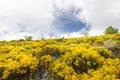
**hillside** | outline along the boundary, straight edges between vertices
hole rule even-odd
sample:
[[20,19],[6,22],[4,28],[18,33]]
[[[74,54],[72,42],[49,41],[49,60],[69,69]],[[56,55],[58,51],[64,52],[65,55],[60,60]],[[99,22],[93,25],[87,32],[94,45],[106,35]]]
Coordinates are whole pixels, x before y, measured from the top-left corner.
[[2,41],[0,43],[0,80],[119,80],[120,78],[120,33],[116,34],[101,36],[93,36],[89,37],[71,38],[67,39],[63,38],[59,39],[38,40],[26,41],[22,40]]

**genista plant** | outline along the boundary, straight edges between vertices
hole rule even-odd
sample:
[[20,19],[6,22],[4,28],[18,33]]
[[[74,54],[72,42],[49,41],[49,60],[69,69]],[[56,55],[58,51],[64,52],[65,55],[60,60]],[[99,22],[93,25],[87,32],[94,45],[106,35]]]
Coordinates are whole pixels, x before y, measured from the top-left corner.
[[51,39],[45,40],[47,39],[37,40],[25,40],[0,41],[0,80],[120,80],[120,53],[120,33],[116,33],[118,34],[109,34],[102,36],[93,36],[76,38],[72,38],[64,39],[66,38],[60,39]]

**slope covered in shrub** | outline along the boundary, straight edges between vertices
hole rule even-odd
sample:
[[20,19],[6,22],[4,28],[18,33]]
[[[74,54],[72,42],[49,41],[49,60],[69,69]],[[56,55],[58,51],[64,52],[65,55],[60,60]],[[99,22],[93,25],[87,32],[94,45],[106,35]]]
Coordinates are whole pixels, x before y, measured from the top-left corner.
[[59,39],[37,40],[27,41],[22,40],[2,41],[0,43],[0,80],[119,80],[120,78],[120,33],[116,33],[118,34],[114,34],[102,36],[93,36],[89,37],[71,38],[67,39],[63,38]]

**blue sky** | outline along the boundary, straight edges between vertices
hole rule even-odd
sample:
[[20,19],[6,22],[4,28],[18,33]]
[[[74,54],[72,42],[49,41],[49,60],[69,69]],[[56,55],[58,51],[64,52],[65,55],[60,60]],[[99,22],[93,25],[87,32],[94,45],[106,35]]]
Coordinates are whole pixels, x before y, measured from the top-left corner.
[[83,29],[85,29],[87,32],[90,28],[90,26],[89,26],[84,22],[80,21],[76,16],[79,12],[80,14],[80,10],[75,10],[75,9],[73,6],[70,10],[66,11],[65,11],[61,9],[55,8],[57,9],[54,14],[55,18],[54,22],[53,20],[53,25],[56,26],[58,26],[56,27],[62,31],[60,32],[69,32],[67,33],[71,32],[69,33],[73,32],[77,32]]
[[58,37],[56,38],[64,37],[68,38],[69,37],[78,37],[83,36],[84,32],[88,31],[90,35],[103,35],[104,30],[109,26],[113,26],[119,29],[120,29],[120,18],[119,13],[120,15],[120,8],[119,10],[120,4],[120,0],[112,1],[114,0],[89,0],[91,1],[85,0],[0,0],[0,40],[7,40],[18,39],[25,38],[23,37],[29,35],[33,36],[34,39],[47,38],[53,38]]

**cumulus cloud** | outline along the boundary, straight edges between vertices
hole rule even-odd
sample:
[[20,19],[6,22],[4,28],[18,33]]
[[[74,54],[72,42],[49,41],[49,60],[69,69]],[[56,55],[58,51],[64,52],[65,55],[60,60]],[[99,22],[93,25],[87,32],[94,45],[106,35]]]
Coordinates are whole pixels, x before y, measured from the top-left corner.
[[53,25],[56,26],[57,26],[57,27],[62,33],[67,32],[71,32],[69,33],[73,32],[77,32],[82,30],[83,29],[87,30],[86,31],[90,29],[90,27],[87,23],[83,22],[82,21],[78,19],[76,15],[78,15],[78,14],[80,11],[80,9],[75,9],[75,7],[71,7],[70,10],[61,9],[57,8],[54,15],[55,16],[55,20],[53,21]]
[[[59,36],[60,37],[64,36],[69,37],[77,37],[82,35],[83,33],[83,28],[84,30],[84,31],[88,31],[90,35],[98,35],[103,34],[104,30],[109,26],[113,26],[119,28],[120,30],[120,25],[119,20],[120,22],[120,15],[119,17],[120,12],[120,8],[119,10],[120,4],[120,0],[113,1],[113,0],[89,0],[0,0],[0,40],[7,39],[17,39],[22,38],[26,35],[30,35],[34,37],[35,38],[39,38],[43,37],[45,38],[57,37]],[[51,35],[52,33],[52,37]]]
[[[56,0],[57,7],[60,9],[62,9],[68,12],[68,13],[67,17],[69,14],[69,9],[70,11],[71,7],[73,7],[77,10],[79,10],[78,14],[75,15],[75,18],[76,16],[78,20],[79,18],[79,23],[81,22],[86,24],[90,26],[88,29],[89,31],[90,29],[89,34],[92,35],[102,35],[104,31],[108,26],[112,26],[117,28],[120,29],[119,25],[120,26],[119,20],[120,22],[120,15],[119,17],[120,12],[120,8],[119,10],[120,4],[119,6],[120,2],[119,0],[114,1],[112,0],[104,0],[106,1],[102,0],[98,1],[94,0],[89,0],[91,1],[85,0],[64,0],[66,1],[60,0]],[[68,25],[67,27],[69,28]],[[75,12],[74,10],[73,12]],[[64,17],[66,17],[65,15]],[[81,25],[80,27],[82,27]],[[72,34],[71,32],[70,34]]]
[[92,35],[98,35],[103,34],[104,30],[109,26],[113,26],[119,28],[120,30],[120,25],[119,20],[120,22],[120,15],[119,17],[120,12],[120,8],[119,10],[120,5],[118,4],[120,4],[120,0],[112,1],[114,0],[98,0],[100,1],[96,0],[89,0],[91,1],[85,0],[79,0],[81,1],[77,1],[75,2],[79,2],[77,3],[81,5],[76,5],[77,8],[81,8],[82,10],[79,16],[78,17],[84,21],[90,24],[91,25],[91,29],[89,33]]
[[[53,13],[53,5],[52,0],[34,0],[36,1],[32,0],[16,0],[18,1],[14,0],[0,0],[0,36],[4,36],[0,38],[3,39],[4,39],[5,36],[10,36],[9,34],[13,34],[13,36],[12,35],[11,38],[16,39],[13,37],[14,36],[18,36],[15,34],[27,33],[26,35],[30,34],[31,36],[31,34],[35,36],[36,34],[39,37],[40,34],[45,33],[56,32],[57,30],[57,28],[53,26],[52,27],[52,22],[54,19],[54,17],[52,13]],[[25,36],[25,35],[26,34],[22,35]]]

